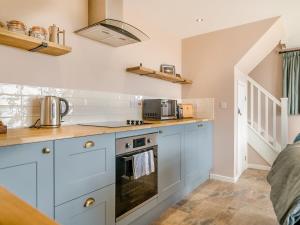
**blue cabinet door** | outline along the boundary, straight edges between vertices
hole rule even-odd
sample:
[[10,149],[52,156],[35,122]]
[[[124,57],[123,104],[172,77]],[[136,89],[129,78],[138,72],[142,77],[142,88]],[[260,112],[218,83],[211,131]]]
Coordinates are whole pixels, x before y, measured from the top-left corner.
[[185,158],[184,162],[185,166],[185,183],[186,191],[189,192],[191,191],[209,178],[210,171],[212,167],[212,124],[209,122],[205,122],[201,123],[197,123],[191,124],[185,126]]
[[26,144],[0,148],[0,186],[4,187],[21,198],[34,207],[38,208],[40,211],[53,218],[54,205],[53,196],[53,142],[41,142],[43,143]]
[[74,199],[109,185],[115,183],[115,134],[106,134],[104,135],[99,135],[76,138],[55,141],[55,205],[57,206],[63,203]]
[[183,136],[184,126],[171,126],[169,127],[164,127],[159,130],[158,141],[158,189],[159,195],[158,199],[159,201],[163,200],[167,198],[172,194],[179,190],[183,186],[182,177],[181,165],[182,159],[182,151]]
[[55,208],[55,217],[56,221],[63,225],[115,225],[115,185],[111,185],[109,186],[81,197],[61,205]]

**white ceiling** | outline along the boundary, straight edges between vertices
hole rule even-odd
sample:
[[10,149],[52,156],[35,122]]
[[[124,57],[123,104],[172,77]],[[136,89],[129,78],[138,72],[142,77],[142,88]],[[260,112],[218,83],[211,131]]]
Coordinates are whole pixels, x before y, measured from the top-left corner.
[[[286,29],[287,35],[286,42],[289,47],[300,47],[300,0],[124,0],[127,6],[133,7],[135,12],[145,20],[163,30],[178,37],[183,38],[222,29],[239,25],[264,19],[277,16],[282,16]],[[198,18],[203,18],[204,22],[199,23],[195,21]]]

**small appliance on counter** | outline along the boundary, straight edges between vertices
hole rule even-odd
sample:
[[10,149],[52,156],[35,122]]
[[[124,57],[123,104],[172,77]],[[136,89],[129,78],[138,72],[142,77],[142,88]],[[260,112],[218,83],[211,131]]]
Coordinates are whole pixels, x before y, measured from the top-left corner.
[[193,118],[194,116],[194,106],[191,104],[181,104],[182,112],[182,118]]
[[3,123],[0,119],[0,134],[6,134],[7,132],[7,126],[3,124]]
[[183,119],[183,109],[182,104],[178,104],[177,107],[177,119]]
[[143,119],[146,120],[162,120],[177,119],[177,101],[175,100],[161,99],[145,99],[143,102]]
[[[52,96],[46,96],[42,99],[41,104],[40,125],[40,127],[45,128],[53,128],[60,127],[62,122],[61,119],[68,114],[69,110],[69,103],[66,99],[58,97]],[[64,112],[62,112],[62,101],[65,105],[65,109]]]

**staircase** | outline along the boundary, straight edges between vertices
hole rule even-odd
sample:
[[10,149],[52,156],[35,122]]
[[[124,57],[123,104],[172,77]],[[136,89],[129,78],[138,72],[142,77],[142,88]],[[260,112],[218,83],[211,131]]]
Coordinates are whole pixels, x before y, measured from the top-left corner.
[[266,161],[271,165],[273,163],[280,151],[286,147],[288,140],[288,98],[282,98],[279,100],[270,93],[254,80],[248,76],[246,76],[248,88],[248,144]]

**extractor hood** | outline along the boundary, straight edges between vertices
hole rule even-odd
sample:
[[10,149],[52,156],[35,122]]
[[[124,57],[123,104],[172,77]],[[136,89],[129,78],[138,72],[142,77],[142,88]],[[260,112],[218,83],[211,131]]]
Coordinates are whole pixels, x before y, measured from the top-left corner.
[[114,47],[118,47],[139,42],[144,41],[150,39],[147,35],[137,28],[127,23],[123,22],[123,0],[88,0],[88,26],[77,31],[75,31],[78,35],[100,42]]

